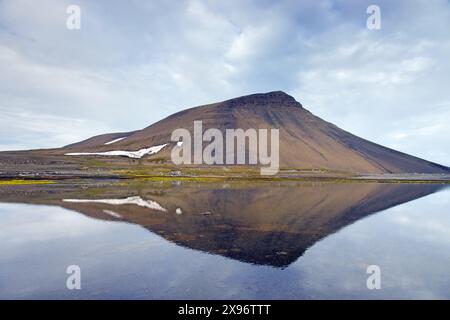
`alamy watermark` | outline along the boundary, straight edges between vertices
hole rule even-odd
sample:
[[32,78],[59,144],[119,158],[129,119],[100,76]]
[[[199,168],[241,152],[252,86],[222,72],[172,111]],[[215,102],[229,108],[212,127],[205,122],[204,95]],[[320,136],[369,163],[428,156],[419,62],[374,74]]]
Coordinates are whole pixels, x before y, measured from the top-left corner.
[[66,273],[70,275],[66,278],[66,285],[67,289],[72,290],[80,290],[81,288],[81,268],[77,265],[69,265],[66,270]]
[[369,265],[366,270],[366,273],[371,275],[367,278],[366,283],[366,285],[369,290],[380,289],[381,289],[381,268],[377,265]]
[[67,29],[72,30],[77,30],[81,29],[81,8],[77,5],[69,5],[66,10],[66,12],[69,16],[67,17],[66,24]]
[[371,5],[367,7],[366,13],[371,15],[367,18],[366,25],[369,30],[380,30],[381,28],[381,10],[379,6],[377,5]]
[[[221,130],[214,128],[210,128],[203,132],[203,125],[202,121],[194,121],[194,135],[193,140],[189,130],[182,128],[177,129],[172,132],[171,140],[178,143],[172,150],[171,155],[172,162],[177,165],[186,164],[184,165],[195,164],[219,165],[228,164],[226,165],[240,164],[261,165],[260,171],[261,175],[274,175],[278,173],[279,169],[279,129],[255,129],[251,128],[244,131],[243,129],[225,129],[225,139]],[[210,143],[203,148],[204,142]],[[270,143],[268,137],[269,130],[270,132]],[[270,145],[270,154],[269,151],[269,143]]]

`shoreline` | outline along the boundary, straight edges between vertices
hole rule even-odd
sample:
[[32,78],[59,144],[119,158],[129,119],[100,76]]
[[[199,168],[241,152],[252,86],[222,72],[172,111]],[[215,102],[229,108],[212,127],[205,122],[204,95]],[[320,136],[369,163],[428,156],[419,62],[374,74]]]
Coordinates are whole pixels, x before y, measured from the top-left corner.
[[450,175],[442,174],[378,174],[356,175],[352,176],[344,175],[320,174],[316,175],[309,174],[299,175],[288,175],[268,176],[225,174],[226,175],[208,174],[198,174],[194,175],[190,174],[183,175],[153,174],[132,173],[122,174],[116,174],[109,172],[101,173],[83,172],[35,173],[26,172],[28,173],[10,174],[0,173],[0,186],[9,185],[31,185],[46,184],[73,183],[86,183],[98,181],[118,181],[157,182],[172,181],[205,183],[210,182],[229,182],[233,181],[252,182],[322,182],[349,183],[374,183],[437,184],[450,184]]

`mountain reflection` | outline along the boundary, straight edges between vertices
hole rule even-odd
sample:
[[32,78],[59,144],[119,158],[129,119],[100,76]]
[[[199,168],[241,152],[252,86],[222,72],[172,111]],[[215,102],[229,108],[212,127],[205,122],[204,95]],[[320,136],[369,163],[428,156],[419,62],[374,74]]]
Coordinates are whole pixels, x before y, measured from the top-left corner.
[[0,201],[55,205],[75,211],[96,219],[133,223],[141,226],[181,246],[227,257],[249,263],[279,267],[286,267],[300,257],[308,248],[321,239],[356,221],[369,215],[402,203],[416,199],[435,192],[443,187],[442,185],[420,184],[346,183],[318,183],[314,182],[294,183],[247,183],[222,184],[204,183],[156,183],[110,184],[102,186],[78,186],[74,185],[9,188],[0,189]]

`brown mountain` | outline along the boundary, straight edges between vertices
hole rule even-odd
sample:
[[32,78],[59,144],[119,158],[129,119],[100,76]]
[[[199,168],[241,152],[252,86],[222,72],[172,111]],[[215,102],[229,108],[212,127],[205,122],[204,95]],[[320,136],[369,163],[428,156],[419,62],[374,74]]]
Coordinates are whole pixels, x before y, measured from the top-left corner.
[[[187,109],[172,115],[142,130],[123,133],[113,133],[96,136],[81,142],[69,145],[61,149],[56,150],[56,153],[81,152],[102,152],[116,150],[134,151],[144,148],[169,143],[172,131],[178,128],[187,128],[193,135],[193,124],[195,120],[203,120],[203,130],[210,128],[217,128],[223,131],[228,128],[234,129],[263,128],[276,128],[280,130],[280,168],[310,169],[315,168],[357,173],[448,173],[450,168],[421,159],[371,142],[356,136],[312,114],[291,96],[280,91],[266,93],[249,95],[217,103]],[[170,151],[175,143],[171,143],[153,157],[163,158],[170,162]],[[106,143],[120,138],[124,139],[110,144]]]

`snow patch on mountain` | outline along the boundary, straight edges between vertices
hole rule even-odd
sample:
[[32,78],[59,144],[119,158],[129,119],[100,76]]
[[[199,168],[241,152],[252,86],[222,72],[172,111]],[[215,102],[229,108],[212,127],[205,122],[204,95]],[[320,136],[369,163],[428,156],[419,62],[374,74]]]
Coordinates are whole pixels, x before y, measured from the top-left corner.
[[122,138],[118,138],[111,141],[105,143],[105,145],[109,145],[120,141],[126,138],[127,137],[120,137]]
[[64,155],[71,156],[94,155],[107,156],[125,156],[131,158],[141,158],[145,155],[150,155],[155,154],[162,150],[167,144],[162,144],[164,145],[159,145],[148,148],[142,149],[135,151],[126,151],[118,150],[103,152],[87,152],[71,153],[67,153]]

